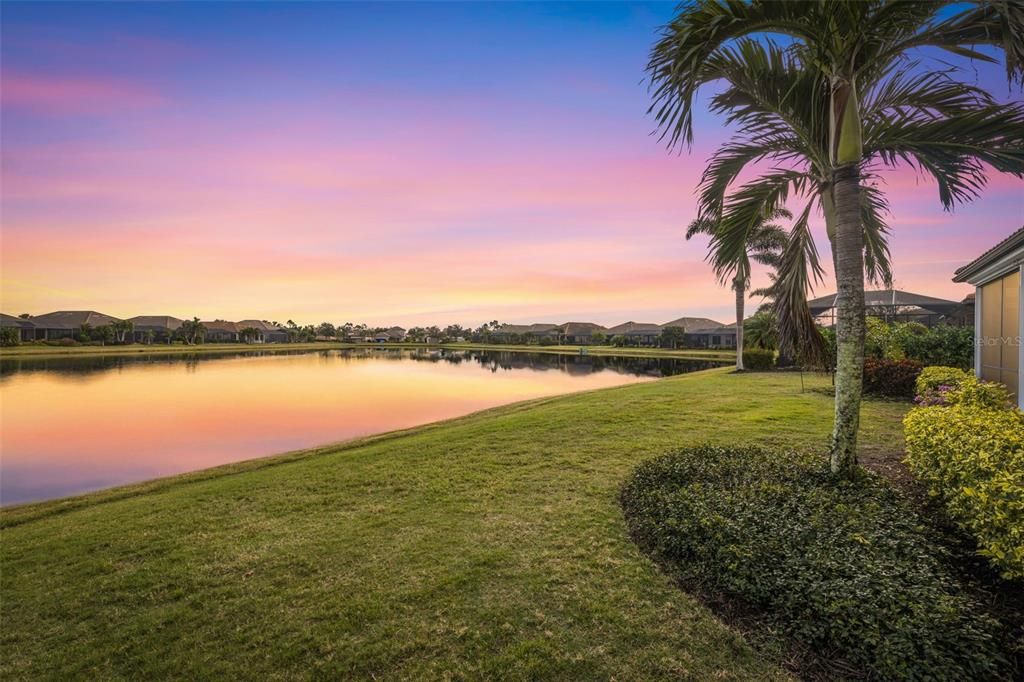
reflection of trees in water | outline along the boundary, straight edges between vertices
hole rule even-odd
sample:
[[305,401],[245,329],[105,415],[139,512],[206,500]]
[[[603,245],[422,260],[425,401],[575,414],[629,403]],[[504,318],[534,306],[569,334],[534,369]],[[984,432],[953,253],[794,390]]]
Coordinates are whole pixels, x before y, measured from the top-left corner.
[[503,371],[560,371],[577,377],[607,371],[633,376],[664,377],[715,367],[723,364],[704,360],[688,360],[648,357],[621,357],[481,350],[419,349],[375,348],[275,351],[247,350],[241,351],[157,354],[74,356],[40,358],[24,357],[0,358],[0,379],[20,373],[46,372],[72,378],[120,370],[134,366],[184,366],[187,372],[199,372],[204,363],[224,360],[276,356],[316,355],[319,364],[324,366],[355,361],[412,361],[458,365],[473,363],[492,373]]
[[443,350],[430,353],[420,351],[408,357],[414,360],[433,362],[443,361],[454,364],[466,362],[475,362],[491,372],[519,370],[544,371],[560,371],[573,375],[583,376],[597,372],[608,371],[637,376],[664,377],[719,366],[723,363],[701,360],[685,360],[666,358],[653,358],[598,356],[573,354],[529,353],[506,351],[468,350]]

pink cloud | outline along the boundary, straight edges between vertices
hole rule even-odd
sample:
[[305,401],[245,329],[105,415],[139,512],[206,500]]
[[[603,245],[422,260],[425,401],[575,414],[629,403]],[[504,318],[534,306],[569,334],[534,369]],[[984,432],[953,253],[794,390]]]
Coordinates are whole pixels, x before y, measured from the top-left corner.
[[165,102],[164,97],[150,89],[122,81],[85,77],[69,77],[33,75],[15,72],[4,74],[0,89],[5,107],[25,109],[37,113],[53,115],[102,114],[132,109],[156,107]]

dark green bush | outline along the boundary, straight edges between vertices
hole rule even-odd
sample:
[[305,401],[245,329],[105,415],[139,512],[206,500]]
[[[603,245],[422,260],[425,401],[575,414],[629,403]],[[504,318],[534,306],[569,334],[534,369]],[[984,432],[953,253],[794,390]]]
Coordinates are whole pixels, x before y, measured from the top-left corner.
[[881,360],[870,358],[865,358],[863,377],[864,381],[863,387],[866,394],[889,397],[912,399],[915,394],[915,384],[917,379],[924,367],[921,363],[913,360]]
[[0,327],[0,346],[8,347],[9,346],[18,346],[21,342],[19,329],[14,327]]
[[744,368],[748,370],[761,371],[771,370],[775,364],[775,351],[771,350],[751,348],[743,350],[743,362]]
[[972,367],[974,362],[974,332],[972,327],[956,327],[939,325],[928,329],[924,334],[907,334],[901,338],[904,353],[907,358],[919,361],[927,365],[943,365],[968,369]]
[[680,450],[641,465],[626,482],[620,495],[629,528],[636,542],[686,583],[731,596],[747,606],[757,609],[765,623],[818,650],[835,651],[874,678],[954,680],[998,677],[1006,666],[996,634],[999,626],[979,610],[943,565],[943,551],[927,538],[922,521],[887,483],[868,473],[853,481],[834,481],[822,457],[762,449],[702,446]]

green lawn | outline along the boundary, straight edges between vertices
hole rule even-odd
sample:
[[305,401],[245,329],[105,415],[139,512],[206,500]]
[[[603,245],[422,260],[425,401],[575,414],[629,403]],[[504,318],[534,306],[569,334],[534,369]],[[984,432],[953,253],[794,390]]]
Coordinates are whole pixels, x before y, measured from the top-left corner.
[[[704,441],[823,448],[831,423],[832,401],[820,391],[802,393],[796,374],[738,374],[714,370],[637,385],[520,403],[433,425],[308,452],[255,461],[60,502],[3,510],[0,674],[4,679],[137,678],[299,679],[769,679],[786,677],[781,670],[674,585],[629,541],[617,499],[618,487],[637,462],[679,445]],[[863,410],[864,446],[876,454],[900,449],[902,404],[869,401]],[[829,380],[815,377],[808,385],[825,386]]]
[[[25,345],[0,348],[0,357],[32,357],[105,355],[168,354],[257,351],[294,351],[363,348],[404,349],[438,348],[460,350],[503,350],[521,352],[575,354],[580,352],[581,346],[552,346],[455,343],[451,344],[431,345],[412,343],[362,344],[333,342],[318,342],[314,343],[277,343],[253,345],[240,343],[216,343],[192,345],[176,344],[140,344],[97,346],[69,346]],[[598,356],[637,357],[654,357],[719,360],[730,362],[735,361],[735,352],[727,350],[636,348],[618,348],[610,346],[584,346],[585,352]]]

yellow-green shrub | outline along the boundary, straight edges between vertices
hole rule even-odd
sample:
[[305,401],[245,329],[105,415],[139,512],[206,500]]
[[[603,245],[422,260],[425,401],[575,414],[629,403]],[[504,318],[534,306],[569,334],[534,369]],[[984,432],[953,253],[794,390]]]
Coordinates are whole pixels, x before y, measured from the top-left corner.
[[1011,395],[1008,389],[1001,383],[979,380],[973,376],[969,376],[949,393],[947,399],[949,405],[960,405],[999,410],[1008,409],[1011,405]]
[[968,372],[955,367],[941,366],[930,366],[923,369],[917,378],[915,387],[918,395],[924,395],[927,391],[936,389],[940,386],[957,387],[964,380],[971,376]]
[[981,552],[1007,578],[1024,578],[1024,415],[1018,410],[996,410],[969,404],[961,404],[948,407],[924,407],[911,410],[904,421],[908,464],[912,472],[925,483],[931,493],[942,500],[951,519],[976,538]]

